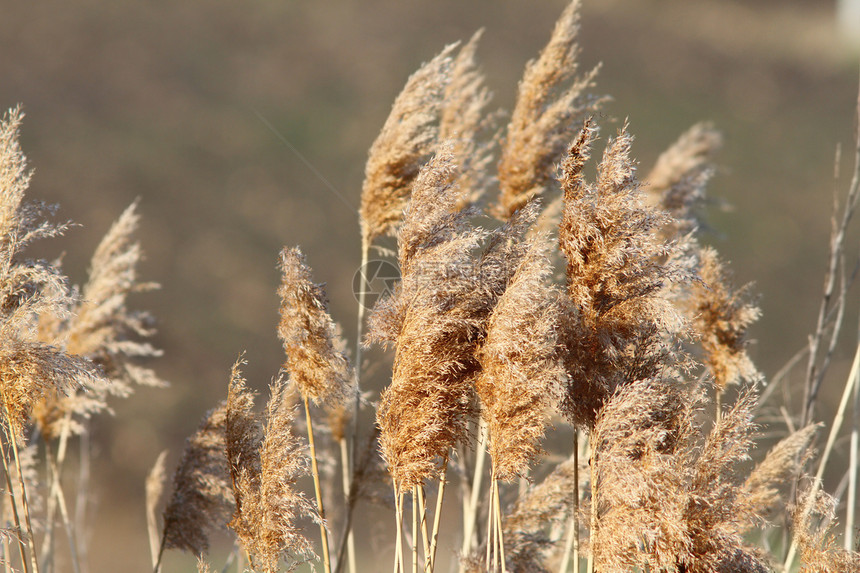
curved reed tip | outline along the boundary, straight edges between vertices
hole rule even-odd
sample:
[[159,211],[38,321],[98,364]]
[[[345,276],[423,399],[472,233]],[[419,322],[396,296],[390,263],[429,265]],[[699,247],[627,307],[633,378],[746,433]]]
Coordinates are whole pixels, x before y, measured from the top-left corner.
[[503,143],[498,168],[500,194],[498,202],[493,209],[495,215],[505,220],[532,199],[544,195],[553,182],[557,163],[561,158],[570,139],[576,129],[575,121],[596,112],[604,98],[589,95],[589,91],[594,85],[597,68],[576,78],[578,47],[576,41],[579,28],[579,1],[575,0],[569,4],[558,21],[549,41],[537,59],[528,64],[518,88],[517,98]]
[[435,150],[438,139],[438,125],[446,88],[449,84],[453,53],[458,45],[450,45],[412,75],[395,101],[391,111],[379,135],[370,148],[361,195],[360,218],[364,245],[368,246],[378,237],[392,233],[399,223],[408,200],[411,186],[421,166]]
[[282,273],[282,281],[278,291],[281,300],[278,333],[287,356],[285,368],[303,396],[311,399],[316,403],[323,402],[332,405],[341,404],[354,397],[355,391],[354,376],[336,327],[327,310],[327,299],[322,285],[313,283],[311,279],[311,272],[299,248],[286,248],[281,251],[279,266]]
[[700,123],[693,126],[679,137],[676,142],[661,154],[650,173],[644,179],[647,202],[670,213],[675,220],[663,233],[666,238],[680,240],[701,226],[698,210],[706,202],[706,187],[715,170],[713,159],[722,144],[722,135],[710,123]]

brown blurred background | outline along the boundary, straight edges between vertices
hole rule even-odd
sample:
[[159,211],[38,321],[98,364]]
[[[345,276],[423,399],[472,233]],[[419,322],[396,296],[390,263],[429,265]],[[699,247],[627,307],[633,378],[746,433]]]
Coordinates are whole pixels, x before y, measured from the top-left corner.
[[[24,104],[23,147],[36,171],[29,197],[60,203],[60,215],[82,225],[37,250],[52,257],[65,252],[64,266],[76,284],[83,281],[90,254],[110,223],[138,196],[143,219],[140,237],[146,256],[140,275],[162,284],[162,290],[135,298],[133,306],[152,310],[159,320],[157,343],[166,353],[153,366],[173,385],[167,390],[145,389],[115,406],[116,417],[98,420],[94,428],[96,496],[90,560],[93,571],[148,571],[142,494],[143,477],[161,449],[171,448],[170,468],[202,414],[224,396],[229,367],[241,351],[247,351],[249,382],[262,391],[284,359],[276,333],[276,255],[283,245],[301,245],[319,282],[327,282],[332,314],[351,336],[356,324],[352,280],[359,259],[357,208],[366,152],[408,75],[450,42],[467,39],[480,27],[487,28],[479,52],[496,105],[509,111],[523,66],[544,44],[566,1],[363,1],[301,2],[281,0],[150,2],[79,0],[5,1],[0,19],[0,108]],[[712,120],[726,135],[718,173],[708,192],[733,208],[710,210],[708,239],[732,262],[738,283],[755,281],[765,315],[754,329],[754,356],[763,372],[772,375],[804,342],[813,325],[820,296],[834,189],[847,189],[858,82],[857,53],[837,30],[835,1],[584,0],[581,41],[584,70],[602,61],[597,90],[613,97],[600,121],[607,136],[627,117],[643,172],[682,131],[699,120]],[[832,417],[836,398],[828,394],[818,415]],[[834,153],[842,144],[841,179],[834,182]],[[849,343],[855,339],[856,311],[847,318]],[[843,371],[851,350],[841,351],[834,372]]]

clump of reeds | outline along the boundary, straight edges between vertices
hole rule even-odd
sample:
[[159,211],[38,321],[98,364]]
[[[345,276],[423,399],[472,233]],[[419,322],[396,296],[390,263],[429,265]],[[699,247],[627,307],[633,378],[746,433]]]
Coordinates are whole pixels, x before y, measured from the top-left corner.
[[[845,548],[836,549],[830,521],[834,502],[822,492],[821,478],[852,395],[860,388],[860,349],[820,459],[810,449],[818,426],[809,419],[841,325],[847,289],[836,290],[848,221],[860,194],[860,151],[842,222],[835,227],[823,313],[811,342],[804,411],[794,418],[785,408],[785,436],[763,457],[754,449],[761,377],[747,352],[747,328],[759,315],[747,288],[732,287],[727,264],[696,236],[719,135],[708,123],[694,126],[665,152],[640,184],[627,123],[607,142],[592,181],[585,176],[599,129],[592,113],[603,99],[590,94],[595,71],[577,77],[578,0],[564,10],[547,46],[525,69],[510,122],[497,136],[476,54],[479,33],[463,46],[451,45],[410,77],[369,153],[361,201],[362,266],[377,238],[394,234],[401,277],[393,293],[376,304],[363,337],[363,295],[359,302],[358,338],[394,350],[390,381],[380,393],[360,400],[360,343],[353,369],[325,296],[298,247],[281,250],[278,334],[287,356],[261,413],[236,360],[229,377],[226,400],[207,413],[177,461],[159,532],[157,510],[166,475],[166,454],[161,454],[146,483],[152,566],[158,573],[166,548],[195,553],[198,571],[208,571],[213,532],[233,531],[236,567],[271,572],[305,563],[333,572],[379,570],[379,563],[358,564],[354,537],[364,526],[359,508],[381,484],[394,500],[393,573],[442,571],[448,561],[459,571],[535,573],[658,571],[669,573],[749,572],[789,571],[798,552],[805,571],[856,571],[860,566],[847,525]],[[70,437],[85,432],[88,417],[109,409],[108,397],[129,394],[133,383],[160,383],[137,359],[159,354],[145,339],[152,334],[149,315],[127,308],[128,295],[153,287],[137,281],[136,204],[124,212],[97,249],[85,287],[71,289],[57,264],[23,259],[21,252],[33,240],[62,233],[66,226],[48,221],[49,209],[22,201],[30,176],[16,138],[21,112],[13,109],[0,124],[0,386],[6,501],[0,507],[8,535],[0,537],[3,561],[33,572],[55,560],[54,521],[65,525],[73,570],[79,571],[78,540],[62,488],[62,464]],[[340,449],[341,485],[333,486],[317,464],[325,445],[313,433],[323,423]],[[463,529],[440,519],[449,480],[459,484]],[[784,549],[767,541],[767,528],[788,513],[793,521],[792,544]],[[37,446],[43,446],[49,474],[45,500],[38,500]],[[340,488],[345,509],[329,519],[322,503]],[[361,424],[360,403],[377,406],[371,429]],[[304,404],[306,445],[296,429],[299,400]],[[304,529],[314,521],[320,527],[319,553]],[[849,476],[849,500],[856,499],[856,457]],[[328,409],[327,416],[312,421],[312,404]],[[812,459],[819,467],[811,482],[803,477]],[[45,515],[44,534],[34,527],[36,511]],[[555,203],[547,195],[557,184],[564,195]],[[785,500],[792,487],[803,492],[793,504]],[[494,141],[502,142],[497,165],[492,162]],[[314,501],[301,488],[313,477]],[[546,440],[559,429],[568,440]],[[761,544],[749,533],[761,528]]]

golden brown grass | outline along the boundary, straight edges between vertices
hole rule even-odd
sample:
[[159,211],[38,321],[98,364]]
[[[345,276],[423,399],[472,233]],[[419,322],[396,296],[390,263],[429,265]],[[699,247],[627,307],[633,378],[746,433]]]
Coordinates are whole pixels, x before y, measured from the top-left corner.
[[[390,380],[379,393],[362,382],[360,351],[353,369],[323,290],[298,247],[281,250],[278,334],[287,356],[261,412],[237,360],[230,373],[224,401],[206,414],[175,465],[159,526],[158,510],[167,475],[165,453],[158,458],[146,484],[152,567],[159,572],[166,549],[194,553],[198,570],[257,570],[379,571],[389,565],[358,562],[352,535],[391,562],[394,571],[621,572],[711,573],[791,571],[797,553],[803,571],[858,571],[860,558],[851,547],[837,549],[834,511],[842,510],[820,481],[860,373],[860,351],[821,457],[812,450],[818,425],[811,420],[846,310],[845,233],[860,192],[860,136],[854,180],[835,231],[821,317],[811,339],[803,411],[794,413],[775,401],[776,391],[759,394],[763,379],[747,352],[747,328],[759,315],[748,287],[733,287],[727,263],[697,235],[720,136],[710,124],[695,125],[660,157],[643,182],[639,179],[629,124],[606,140],[601,158],[591,171],[599,127],[593,113],[602,99],[591,92],[597,73],[577,74],[578,1],[564,11],[545,49],[526,69],[509,123],[499,133],[477,58],[479,32],[466,45],[451,45],[411,76],[369,153],[360,207],[362,264],[377,238],[395,235],[400,278],[393,292],[374,305],[363,342],[394,351]],[[150,316],[129,307],[129,296],[154,285],[138,282],[137,205],[127,208],[96,250],[86,285],[71,288],[57,264],[22,256],[28,243],[66,230],[48,219],[51,209],[23,201],[30,175],[18,142],[21,111],[12,109],[0,124],[0,386],[5,493],[0,551],[8,568],[82,571],[86,524],[73,520],[63,474],[69,441],[88,434],[89,420],[140,384],[163,384],[140,360],[155,356]],[[366,534],[371,503],[394,511],[381,540]],[[785,418],[768,429],[782,438],[766,453],[756,445],[768,408]],[[217,532],[236,541],[225,561],[213,547]],[[462,508],[463,528],[441,514],[453,504]],[[373,421],[362,415],[360,404],[375,406]],[[59,527],[63,528],[69,548],[61,550]],[[553,202],[550,190],[557,186],[563,195]]]

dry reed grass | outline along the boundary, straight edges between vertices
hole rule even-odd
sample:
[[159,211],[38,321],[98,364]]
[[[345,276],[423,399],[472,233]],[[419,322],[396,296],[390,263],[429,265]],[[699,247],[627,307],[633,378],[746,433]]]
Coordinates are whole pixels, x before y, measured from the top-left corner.
[[[177,462],[159,527],[157,513],[166,478],[166,455],[159,456],[146,484],[152,567],[158,572],[167,548],[196,554],[198,571],[210,571],[212,534],[231,530],[237,542],[222,570],[292,570],[301,565],[332,571],[379,571],[379,563],[359,564],[352,535],[362,526],[357,509],[380,499],[396,513],[388,544],[395,573],[442,570],[528,572],[658,571],[678,573],[791,571],[798,553],[802,572],[859,571],[860,560],[847,529],[845,549],[836,547],[835,499],[821,491],[820,479],[860,370],[859,353],[822,458],[815,457],[814,406],[842,324],[847,288],[835,286],[844,275],[845,233],[860,191],[860,135],[854,179],[835,231],[821,317],[811,339],[803,412],[785,412],[784,437],[764,456],[756,448],[757,419],[762,378],[747,353],[747,329],[759,314],[747,287],[734,288],[726,262],[696,237],[720,135],[707,123],[694,126],[660,157],[644,181],[639,181],[627,123],[607,142],[592,182],[585,175],[599,131],[593,113],[603,98],[592,93],[596,70],[577,77],[578,0],[563,12],[546,48],[526,68],[508,126],[499,136],[476,55],[480,32],[462,47],[451,45],[411,76],[369,153],[361,202],[362,259],[380,236],[395,235],[401,277],[393,293],[375,304],[363,342],[394,350],[390,383],[379,395],[360,400],[361,371],[352,369],[324,293],[298,247],[281,251],[280,320],[276,330],[286,353],[285,365],[271,384],[263,413],[235,361],[224,401],[206,414]],[[138,223],[135,204],[123,213],[96,250],[87,284],[70,288],[57,263],[23,258],[22,251],[32,241],[64,232],[66,225],[49,221],[50,208],[23,200],[31,176],[17,140],[22,113],[15,108],[0,121],[0,385],[5,493],[0,547],[7,570],[52,570],[62,562],[81,572],[85,524],[72,520],[62,475],[69,441],[88,432],[88,420],[140,384],[163,384],[140,360],[160,353],[145,339],[153,334],[148,314],[128,308],[128,295],[154,287],[137,279],[140,248],[132,238]],[[459,481],[463,531],[442,518],[447,481]],[[573,436],[572,450],[546,452],[545,434],[560,429]],[[332,443],[339,444],[341,480],[319,467]],[[68,560],[58,559],[57,525],[66,530]],[[373,427],[360,418],[362,404],[376,405]],[[326,423],[312,420],[311,403],[328,408]],[[339,498],[345,506],[328,520],[323,505]],[[319,545],[306,532],[314,521],[320,528]],[[442,540],[462,548],[459,555],[441,549]],[[304,428],[295,415],[300,400],[304,405]],[[303,493],[312,476],[315,500]],[[818,476],[807,478],[810,463],[818,463]],[[790,532],[792,545],[772,543]],[[44,455],[48,474],[39,471],[38,456]],[[359,309],[359,338],[365,326]]]

